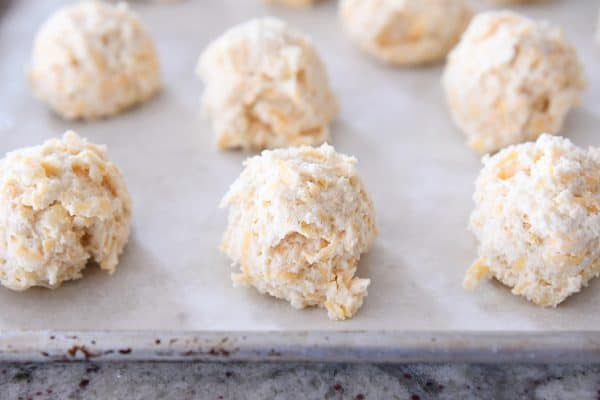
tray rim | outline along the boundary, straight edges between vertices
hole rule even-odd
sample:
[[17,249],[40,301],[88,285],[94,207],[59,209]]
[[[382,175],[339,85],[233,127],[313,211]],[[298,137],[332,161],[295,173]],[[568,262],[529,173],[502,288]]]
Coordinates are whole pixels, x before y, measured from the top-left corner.
[[[0,362],[26,362],[97,361],[101,362],[124,361],[207,361],[211,362],[250,361],[362,362],[474,362],[489,363],[512,362],[543,363],[600,362],[600,331],[442,331],[406,331],[401,329],[381,331],[368,330],[346,331],[342,330],[320,331],[262,331],[142,330],[0,330]],[[174,79],[169,85],[171,93],[178,82]],[[20,8],[17,2],[13,2],[14,9]]]
[[90,331],[12,331],[0,331],[0,362],[137,361],[265,362],[346,362],[399,363],[414,362],[437,363],[595,363],[600,362],[600,331],[497,332],[485,331],[248,331]]

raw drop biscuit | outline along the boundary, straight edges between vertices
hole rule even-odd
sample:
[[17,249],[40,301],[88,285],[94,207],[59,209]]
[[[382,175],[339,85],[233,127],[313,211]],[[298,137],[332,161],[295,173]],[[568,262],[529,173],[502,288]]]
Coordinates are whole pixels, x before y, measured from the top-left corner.
[[98,1],[86,1],[60,9],[47,20],[36,35],[29,72],[29,80],[35,96],[49,105],[53,110],[66,119],[94,119],[114,115],[129,107],[143,102],[158,92],[161,86],[159,60],[153,41],[136,16],[124,2],[114,5]]
[[220,248],[242,270],[232,275],[235,285],[253,286],[261,292],[289,301],[294,308],[313,306],[325,307],[330,318],[341,320],[352,317],[362,305],[370,281],[355,276],[360,255],[369,250],[377,235],[374,207],[355,169],[356,159],[335,152],[333,147],[325,144],[318,148],[308,146],[267,151],[246,161],[244,170],[222,201],[221,207],[229,207],[229,223]]
[[600,274],[600,148],[581,149],[565,138],[544,134],[537,141],[508,147],[493,156],[484,156],[483,161],[484,166],[477,179],[474,197],[475,208],[470,217],[470,228],[479,242],[479,258],[467,272],[464,283],[466,287],[471,288],[484,278],[493,277],[511,288],[514,294],[521,295],[539,306],[556,306],[572,294],[580,291],[593,278]]
[[349,36],[357,42],[362,49],[383,62],[395,65],[415,65],[433,62],[443,59],[456,43],[467,26],[473,13],[466,0],[341,0],[339,4],[339,13]]
[[456,48],[450,53],[442,79],[449,107],[454,121],[467,136],[469,147],[480,153],[494,152],[508,145],[536,139],[541,133],[555,133],[560,131],[568,111],[579,103],[581,93],[585,85],[581,66],[574,48],[568,42],[562,30],[542,22],[537,22],[512,12],[500,11],[484,13],[475,17]]
[[331,91],[325,68],[313,44],[307,37],[291,28],[283,21],[272,18],[263,18],[249,21],[233,28],[209,45],[200,58],[197,70],[205,85],[202,108],[211,117],[219,148],[252,150],[303,145],[318,145],[329,139],[329,125],[338,113],[337,101]]
[[25,148],[8,153],[0,162],[0,284],[14,290],[24,290],[34,286],[55,288],[65,281],[81,278],[83,270],[89,261],[95,261],[101,269],[111,273],[115,271],[120,254],[128,240],[131,222],[131,200],[122,175],[118,167],[108,160],[105,147],[92,144],[69,131],[60,139],[52,139],[40,146]]

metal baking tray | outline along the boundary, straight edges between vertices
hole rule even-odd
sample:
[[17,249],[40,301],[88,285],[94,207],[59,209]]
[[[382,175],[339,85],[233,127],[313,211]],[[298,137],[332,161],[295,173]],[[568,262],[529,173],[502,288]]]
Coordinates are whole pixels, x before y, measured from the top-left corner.
[[[1,3],[0,30],[0,152],[38,144],[71,128],[94,142],[108,144],[110,157],[122,168],[134,200],[134,231],[116,273],[112,277],[90,266],[81,280],[67,283],[57,290],[38,288],[19,293],[0,288],[0,360],[137,359],[416,361],[576,361],[600,361],[600,279],[556,309],[537,308],[493,281],[470,293],[461,288],[463,273],[476,256],[476,244],[466,229],[474,180],[480,168],[480,159],[465,146],[463,137],[450,121],[440,83],[442,65],[402,69],[386,67],[364,55],[347,39],[337,18],[335,1],[326,1],[311,9],[294,10],[268,6],[257,0],[198,0],[132,3],[157,42],[162,61],[164,89],[159,97],[116,118],[86,123],[71,123],[61,120],[32,98],[24,74],[35,30],[63,1],[20,0]],[[262,15],[277,15],[312,36],[326,64],[343,111],[333,126],[333,143],[338,150],[359,158],[359,170],[375,202],[381,234],[372,251],[361,259],[358,275],[373,279],[364,306],[353,319],[342,322],[329,321],[323,309],[294,310],[288,304],[248,289],[233,289],[230,279],[230,262],[216,249],[226,225],[226,212],[217,208],[220,198],[241,170],[241,163],[248,154],[216,151],[210,124],[200,116],[201,84],[194,74],[195,61],[208,42],[234,24]],[[589,80],[582,106],[570,114],[563,133],[579,145],[600,145],[600,52],[593,39],[599,4],[584,0],[560,0],[519,8],[523,13],[562,25],[577,48]]]

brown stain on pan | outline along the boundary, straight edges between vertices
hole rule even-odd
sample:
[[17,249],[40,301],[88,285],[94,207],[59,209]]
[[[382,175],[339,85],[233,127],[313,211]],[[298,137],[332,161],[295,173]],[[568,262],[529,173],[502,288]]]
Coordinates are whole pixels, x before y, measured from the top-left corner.
[[83,355],[86,360],[96,357],[100,356],[100,354],[89,351],[85,346],[81,345],[75,345],[70,348],[67,351],[68,356],[74,359],[79,351]]
[[[219,346],[215,346],[208,349],[208,350],[199,349],[193,350],[189,350],[178,354],[181,356],[188,357],[201,356],[224,357],[228,357],[240,351],[239,347],[233,348],[234,349],[229,348],[229,349]],[[155,353],[158,355],[159,352]]]

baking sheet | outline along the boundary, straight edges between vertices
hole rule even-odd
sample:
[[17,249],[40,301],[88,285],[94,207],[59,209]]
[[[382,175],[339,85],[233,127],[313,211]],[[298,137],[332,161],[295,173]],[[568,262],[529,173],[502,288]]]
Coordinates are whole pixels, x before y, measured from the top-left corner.
[[[439,82],[442,66],[399,70],[380,65],[358,51],[342,32],[333,0],[310,10],[291,10],[263,5],[257,0],[191,0],[176,2],[134,2],[133,8],[140,14],[157,43],[161,57],[165,89],[158,98],[121,116],[92,123],[71,123],[60,120],[31,97],[24,75],[34,33],[42,21],[64,1],[12,0],[0,20],[0,152],[38,144],[71,128],[94,142],[108,144],[110,157],[122,168],[134,200],[134,231],[116,273],[112,277],[94,268],[86,269],[84,279],[66,284],[58,290],[34,289],[21,293],[0,289],[0,329],[6,331],[86,330],[91,331],[141,330],[217,332],[357,331],[368,341],[370,332],[397,334],[404,332],[423,331],[443,333],[517,331],[525,333],[572,331],[600,332],[600,280],[593,281],[590,287],[555,309],[539,309],[495,283],[484,284],[473,293],[461,289],[462,274],[476,256],[476,245],[466,228],[474,181],[480,166],[479,157],[466,148],[463,137],[450,121]],[[333,143],[338,151],[358,156],[360,172],[376,206],[381,234],[372,251],[361,260],[358,275],[373,279],[364,306],[353,319],[342,322],[329,321],[323,309],[294,310],[286,303],[258,293],[253,289],[235,289],[231,286],[229,261],[216,250],[226,225],[226,211],[216,209],[220,199],[241,170],[241,162],[248,154],[216,151],[209,123],[198,113],[202,85],[193,73],[197,57],[209,41],[237,22],[264,15],[279,15],[314,38],[328,69],[343,111],[333,127]],[[581,108],[571,113],[563,132],[578,145],[600,145],[600,50],[592,43],[598,9],[597,2],[582,0],[554,0],[545,5],[518,8],[525,14],[538,18],[546,18],[563,26],[579,51],[589,83]]]

